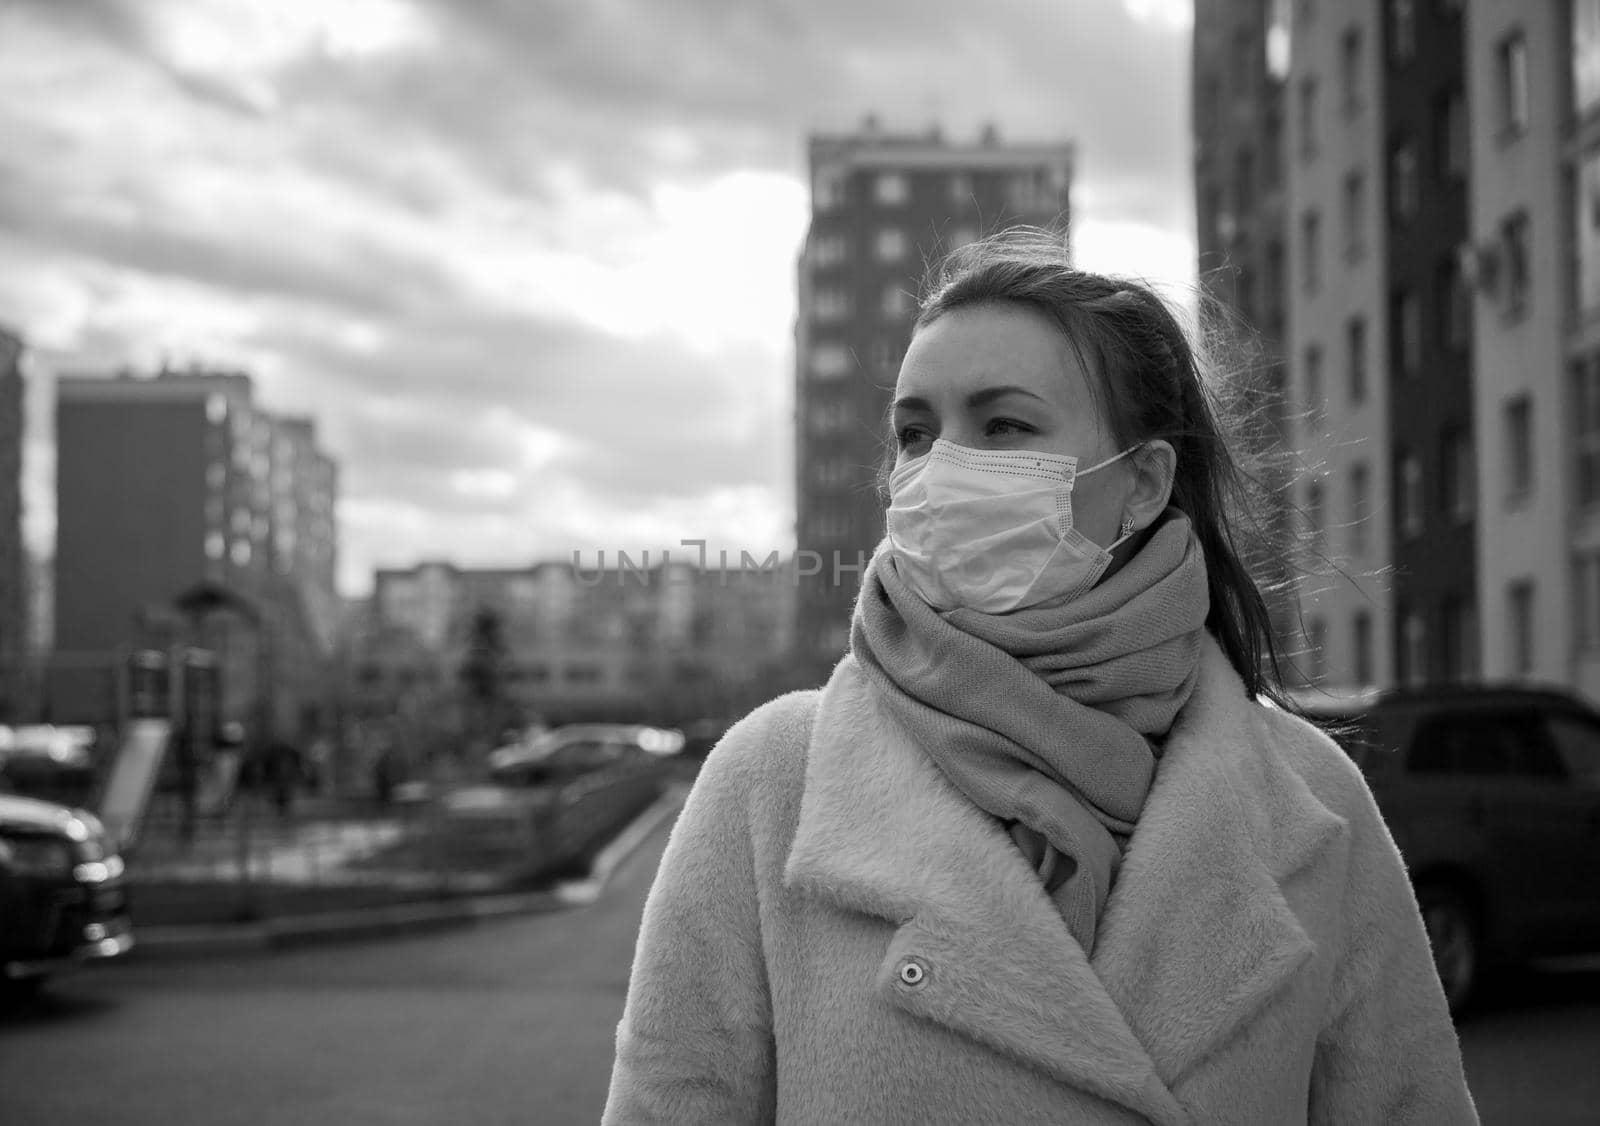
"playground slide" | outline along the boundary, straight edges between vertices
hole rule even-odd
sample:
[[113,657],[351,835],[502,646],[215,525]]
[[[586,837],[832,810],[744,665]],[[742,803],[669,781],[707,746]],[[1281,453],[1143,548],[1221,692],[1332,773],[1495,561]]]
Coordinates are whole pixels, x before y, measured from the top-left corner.
[[121,850],[126,850],[136,839],[171,738],[171,722],[163,719],[139,719],[130,722],[112,764],[100,797],[98,815]]

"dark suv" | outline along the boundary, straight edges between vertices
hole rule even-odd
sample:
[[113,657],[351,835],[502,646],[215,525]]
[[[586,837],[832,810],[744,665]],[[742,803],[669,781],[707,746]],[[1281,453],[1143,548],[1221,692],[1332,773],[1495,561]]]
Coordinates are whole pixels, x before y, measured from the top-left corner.
[[48,802],[0,793],[0,995],[20,993],[58,970],[81,962],[120,956],[133,946],[125,887],[124,864],[100,821],[89,813]]
[[1298,694],[1297,703],[1341,742],[1363,771],[1407,865],[1427,927],[1441,981],[1454,1011],[1463,1008],[1485,966],[1542,957],[1600,951],[1600,715],[1571,695],[1559,691],[1480,685],[1429,689],[1400,689],[1341,697],[1314,692]]

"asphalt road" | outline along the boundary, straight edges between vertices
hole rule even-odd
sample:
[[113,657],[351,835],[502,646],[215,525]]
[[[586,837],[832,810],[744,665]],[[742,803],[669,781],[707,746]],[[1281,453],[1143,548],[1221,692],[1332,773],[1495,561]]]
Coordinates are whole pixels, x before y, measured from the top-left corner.
[[0,1018],[0,1124],[150,1124],[177,1126],[363,1124],[598,1123],[608,1083],[614,1029],[620,1017],[642,903],[665,841],[665,826],[618,869],[604,897],[590,906],[381,941],[315,947],[263,955],[105,967],[61,980],[19,1013]]
[[[665,828],[620,868],[605,896],[593,906],[396,939],[193,962],[128,963],[61,980],[33,1005],[0,1019],[0,1123],[13,1126],[56,1124],[340,1124],[597,1123],[602,1105],[641,905],[665,839]],[[1600,1118],[1600,963],[1581,971],[1502,978],[1461,1030],[1469,1076],[1485,1123],[1593,1126]]]

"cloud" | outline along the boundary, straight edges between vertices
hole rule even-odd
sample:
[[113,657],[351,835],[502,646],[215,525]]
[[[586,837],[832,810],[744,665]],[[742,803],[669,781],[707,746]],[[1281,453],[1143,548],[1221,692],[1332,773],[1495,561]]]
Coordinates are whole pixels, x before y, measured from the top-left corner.
[[[891,129],[923,130],[937,121],[956,140],[994,120],[1008,139],[1078,142],[1075,243],[1085,264],[1161,278],[1192,275],[1185,5],[1174,0],[924,1],[668,0],[528,4],[518,0],[210,0],[11,0],[0,16],[0,320],[21,327],[49,368],[76,370],[194,360],[249,367],[268,406],[316,416],[324,443],[342,463],[342,584],[359,590],[376,564],[404,565],[421,555],[487,563],[559,554],[571,545],[659,546],[701,534],[738,548],[792,541],[792,341],[796,256],[806,220],[804,139],[811,130],[849,130],[872,111]],[[42,539],[43,475],[32,473],[30,539]]]

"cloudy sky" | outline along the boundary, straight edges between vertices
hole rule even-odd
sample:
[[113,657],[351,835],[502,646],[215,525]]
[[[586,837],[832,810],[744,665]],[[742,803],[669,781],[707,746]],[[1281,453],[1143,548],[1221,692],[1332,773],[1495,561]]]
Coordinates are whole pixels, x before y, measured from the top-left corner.
[[951,139],[970,139],[989,120],[1011,141],[1077,141],[1074,239],[1082,264],[1181,283],[1193,276],[1187,104],[1188,0],[354,0],[0,0],[0,322],[22,331],[32,347],[27,536],[46,553],[53,536],[50,383],[57,373],[197,362],[248,368],[267,407],[316,416],[323,445],[342,463],[341,586],[362,593],[374,568],[444,557],[469,565],[509,565],[704,538],[735,551],[792,550],[791,385],[795,258],[807,220],[803,142],[808,131],[852,129],[871,111],[890,129],[922,130],[938,121]]

